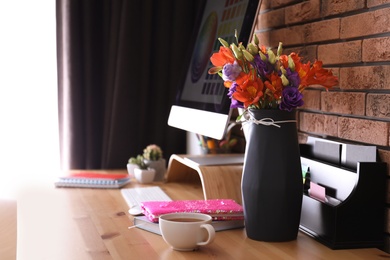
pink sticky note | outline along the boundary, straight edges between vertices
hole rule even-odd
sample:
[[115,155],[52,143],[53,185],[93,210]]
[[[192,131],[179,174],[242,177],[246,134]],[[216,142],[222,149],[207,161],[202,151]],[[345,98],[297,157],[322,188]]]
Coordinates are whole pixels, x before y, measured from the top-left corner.
[[310,185],[309,193],[310,197],[312,197],[324,202],[326,202],[326,198],[325,187],[319,185],[315,183],[311,182]]

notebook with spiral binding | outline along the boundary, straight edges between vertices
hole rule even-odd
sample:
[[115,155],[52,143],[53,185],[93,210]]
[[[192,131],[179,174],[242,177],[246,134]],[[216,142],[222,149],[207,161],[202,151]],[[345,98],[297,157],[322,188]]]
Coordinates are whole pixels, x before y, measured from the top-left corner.
[[59,177],[55,182],[55,187],[70,187],[91,188],[119,188],[125,185],[130,182],[130,176],[127,174],[110,174],[98,172],[87,172],[81,171],[83,172],[72,172],[65,176]]

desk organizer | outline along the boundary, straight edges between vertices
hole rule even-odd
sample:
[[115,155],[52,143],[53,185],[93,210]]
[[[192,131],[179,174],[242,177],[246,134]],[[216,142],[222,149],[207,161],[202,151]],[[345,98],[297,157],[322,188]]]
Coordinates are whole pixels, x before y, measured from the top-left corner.
[[333,164],[306,157],[313,157],[311,153],[304,154],[308,151],[307,146],[301,146],[301,163],[309,167],[311,181],[325,187],[327,196],[330,200],[324,202],[310,197],[306,191],[303,197],[302,211],[300,225],[300,230],[306,233],[332,249],[343,249],[352,248],[375,247],[381,248],[384,244],[385,202],[386,176],[386,164],[377,162],[357,162],[354,168],[345,167],[339,164]]

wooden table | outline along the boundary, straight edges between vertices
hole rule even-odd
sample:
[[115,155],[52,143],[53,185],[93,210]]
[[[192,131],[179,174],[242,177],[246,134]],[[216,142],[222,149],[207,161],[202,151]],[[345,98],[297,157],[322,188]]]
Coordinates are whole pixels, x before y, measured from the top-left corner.
[[16,259],[17,230],[17,218],[16,220],[17,212],[17,204],[15,200],[6,199],[2,199],[0,202],[0,259],[6,259],[4,260],[12,259]]
[[[161,236],[136,228],[128,228],[132,223],[132,216],[127,213],[128,207],[118,189],[105,190],[101,189],[55,188],[52,183],[33,185],[24,189],[18,199],[18,238],[17,249],[18,259],[54,259],[58,260],[108,259],[223,259],[363,259],[380,259],[390,258],[389,254],[377,249],[332,250],[314,240],[303,233],[299,233],[297,240],[292,242],[274,243],[259,242],[247,238],[244,229],[231,230],[218,232],[213,243],[193,252],[180,252],[172,250],[164,241]],[[201,186],[181,183],[154,183],[161,186],[172,199],[201,199],[203,195]],[[143,186],[134,181],[125,187]]]

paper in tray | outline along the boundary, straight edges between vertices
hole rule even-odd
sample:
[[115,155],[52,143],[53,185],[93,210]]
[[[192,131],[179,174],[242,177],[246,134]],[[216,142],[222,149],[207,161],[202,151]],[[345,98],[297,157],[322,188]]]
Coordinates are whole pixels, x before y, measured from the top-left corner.
[[244,219],[243,210],[242,206],[237,203],[231,199],[213,199],[209,200],[185,200],[163,201],[152,201],[142,202],[141,206],[143,213],[149,220],[153,222],[157,222],[160,215],[172,213],[181,213],[183,212],[200,213],[208,214],[212,216],[214,220],[229,220]]

